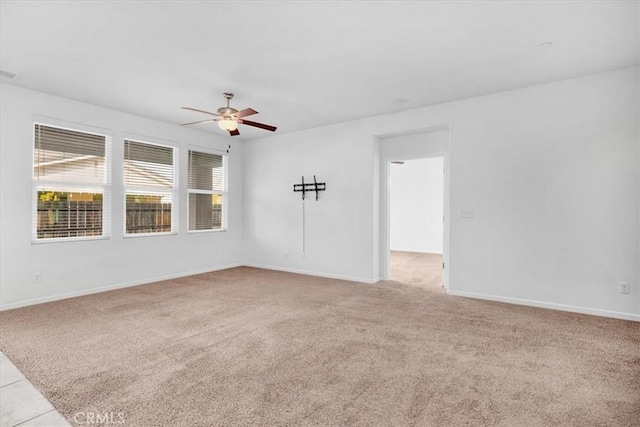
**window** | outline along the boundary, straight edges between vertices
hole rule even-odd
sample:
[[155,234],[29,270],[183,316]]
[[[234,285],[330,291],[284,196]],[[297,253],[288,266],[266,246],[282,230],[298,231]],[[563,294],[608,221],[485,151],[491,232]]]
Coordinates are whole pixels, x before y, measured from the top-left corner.
[[34,241],[51,239],[94,238],[108,236],[108,195],[107,136],[34,123],[34,148],[33,171],[34,217],[33,237]]
[[212,230],[221,230],[226,228],[226,156],[189,150],[188,188],[188,217],[189,231]]
[[174,147],[165,146],[130,140],[125,140],[124,159],[125,213],[125,235],[169,233],[175,231],[175,218],[173,214],[175,195]]

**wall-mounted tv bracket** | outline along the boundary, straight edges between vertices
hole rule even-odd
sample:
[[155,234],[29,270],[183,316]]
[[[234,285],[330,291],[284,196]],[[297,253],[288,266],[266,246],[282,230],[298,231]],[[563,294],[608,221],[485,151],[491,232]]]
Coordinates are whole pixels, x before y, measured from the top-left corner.
[[318,192],[326,190],[326,183],[319,183],[316,181],[316,177],[314,174],[314,183],[309,183],[305,184],[304,180],[304,176],[302,176],[302,184],[294,184],[293,192],[302,192],[302,200],[305,200],[305,196],[306,192],[314,191],[316,194],[316,200],[318,200]]

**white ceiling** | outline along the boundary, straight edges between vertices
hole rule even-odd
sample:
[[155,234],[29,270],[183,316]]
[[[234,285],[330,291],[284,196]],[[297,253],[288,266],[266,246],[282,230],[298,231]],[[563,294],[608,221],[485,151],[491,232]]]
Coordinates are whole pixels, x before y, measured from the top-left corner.
[[[1,81],[169,122],[180,123],[207,118],[201,114],[180,110],[181,105],[214,111],[225,103],[221,92],[230,91],[237,93],[231,105],[239,109],[251,106],[261,112],[250,119],[276,125],[280,133],[438,103],[640,64],[639,3],[635,1],[497,2],[357,1],[242,1],[224,2],[202,1],[0,1],[0,69],[18,74],[13,81],[3,77]],[[241,126],[242,138],[264,137],[270,132]],[[222,133],[215,124],[196,125],[199,130]],[[550,48],[539,45],[549,41],[554,43]]]

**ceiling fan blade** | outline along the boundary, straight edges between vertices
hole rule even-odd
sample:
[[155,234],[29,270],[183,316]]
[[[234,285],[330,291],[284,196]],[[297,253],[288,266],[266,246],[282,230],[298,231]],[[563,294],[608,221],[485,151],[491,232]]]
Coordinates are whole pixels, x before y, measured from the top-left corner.
[[273,126],[256,122],[240,119],[237,122],[247,125],[267,130],[274,132],[274,131],[278,128]]
[[251,115],[253,115],[259,113],[251,108],[247,108],[242,110],[241,110],[236,113],[236,116],[239,118],[245,117]]
[[236,129],[234,130],[229,131],[229,132],[231,136],[235,136],[240,135],[240,132]]
[[183,109],[199,112],[215,116],[220,116],[219,114],[202,110],[189,107],[180,107]]
[[215,122],[219,120],[217,119],[205,119],[207,120],[203,120],[192,122],[181,124],[181,126],[186,126],[195,124],[211,122]]

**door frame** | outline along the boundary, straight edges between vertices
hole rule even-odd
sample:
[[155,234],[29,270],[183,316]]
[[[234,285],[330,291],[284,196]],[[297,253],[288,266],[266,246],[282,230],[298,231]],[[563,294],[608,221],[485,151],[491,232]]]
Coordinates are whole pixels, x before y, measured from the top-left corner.
[[443,261],[444,265],[443,274],[443,285],[445,289],[449,289],[450,253],[450,199],[449,195],[450,181],[450,169],[449,150],[445,151],[433,152],[422,152],[422,153],[387,156],[381,157],[380,184],[381,193],[380,202],[381,241],[380,244],[380,279],[386,281],[390,280],[390,167],[391,161],[406,161],[429,158],[443,157],[444,171],[444,192],[443,209],[444,213],[443,224]]

